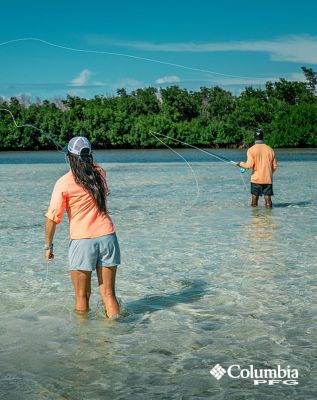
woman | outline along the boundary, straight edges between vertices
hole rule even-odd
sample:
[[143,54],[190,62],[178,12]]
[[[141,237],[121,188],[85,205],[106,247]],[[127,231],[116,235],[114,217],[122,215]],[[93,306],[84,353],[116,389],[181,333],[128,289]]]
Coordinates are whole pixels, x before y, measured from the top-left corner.
[[67,154],[71,171],[62,176],[56,183],[52,195],[50,205],[46,214],[46,231],[45,254],[46,259],[51,261],[54,257],[53,250],[53,239],[56,227],[61,222],[65,208],[68,215],[70,227],[69,262],[70,273],[75,291],[75,311],[80,312],[87,312],[89,308],[89,300],[91,292],[91,277],[92,271],[96,270],[100,294],[104,303],[106,316],[110,318],[119,315],[119,306],[115,293],[115,281],[117,267],[120,263],[120,250],[113,224],[107,211],[106,198],[108,194],[105,173],[98,165],[94,164],[91,152],[91,145],[86,137],[74,137],[69,141]]

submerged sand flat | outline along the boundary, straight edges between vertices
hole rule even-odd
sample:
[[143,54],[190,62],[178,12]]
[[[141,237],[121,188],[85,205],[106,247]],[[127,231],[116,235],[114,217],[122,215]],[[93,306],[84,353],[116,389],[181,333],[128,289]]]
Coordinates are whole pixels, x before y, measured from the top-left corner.
[[[262,202],[258,209],[249,208],[249,195],[237,169],[223,163],[200,161],[192,165],[198,183],[199,193],[191,171],[185,163],[101,163],[107,171],[111,193],[109,205],[121,246],[123,262],[118,273],[118,293],[123,309],[123,317],[115,323],[104,320],[95,277],[89,319],[80,318],[73,313],[73,292],[67,270],[68,233],[66,219],[58,228],[55,242],[56,260],[48,265],[43,258],[43,218],[55,180],[68,169],[65,164],[1,164],[0,219],[0,289],[1,297],[0,397],[7,399],[204,399],[314,399],[316,395],[317,313],[316,300],[317,184],[317,162],[310,157],[283,158],[275,178],[274,208],[266,211]],[[299,385],[254,386],[251,380],[225,377],[218,381],[208,371],[218,362],[226,368],[232,364],[270,368],[278,364],[299,369]],[[248,188],[248,174],[244,178]]]

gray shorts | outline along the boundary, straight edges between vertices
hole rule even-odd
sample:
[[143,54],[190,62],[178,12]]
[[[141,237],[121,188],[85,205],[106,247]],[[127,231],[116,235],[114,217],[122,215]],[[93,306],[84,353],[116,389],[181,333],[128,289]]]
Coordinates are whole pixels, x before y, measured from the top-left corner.
[[98,267],[112,267],[120,264],[120,250],[117,238],[116,233],[111,234],[95,238],[79,239],[72,239],[69,243],[69,269],[72,270],[94,271]]

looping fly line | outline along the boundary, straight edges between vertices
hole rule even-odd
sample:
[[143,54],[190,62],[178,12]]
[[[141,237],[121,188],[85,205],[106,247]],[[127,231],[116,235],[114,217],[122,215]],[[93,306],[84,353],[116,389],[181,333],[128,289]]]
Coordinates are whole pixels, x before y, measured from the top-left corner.
[[[175,151],[157,136],[158,135],[174,141],[175,142],[185,145],[215,158],[221,161],[228,163],[232,165],[236,165],[236,162],[225,157],[202,149],[196,146],[192,145],[180,140],[158,132],[153,131],[149,131],[149,133],[162,143],[168,148],[181,157],[187,164],[190,168],[194,177],[196,183],[197,191],[197,199],[199,195],[199,188],[197,179],[195,174],[192,168],[185,158],[177,152]],[[243,173],[247,170],[245,168],[241,167],[239,169],[241,178],[245,188],[248,191],[245,181],[243,177]]]
[[59,144],[56,140],[51,137],[51,135],[39,128],[31,124],[20,124],[22,125],[17,124],[17,123],[12,113],[9,109],[4,108],[0,108],[0,111],[4,111],[9,113],[10,114],[14,124],[17,128],[29,127],[41,133],[49,139],[55,146],[58,152],[65,154],[65,150],[64,147]]
[[39,38],[33,37],[29,37],[23,38],[14,39],[4,42],[0,43],[0,46],[2,46],[18,42],[27,41],[32,41],[39,42],[46,45],[57,48],[62,49],[69,51],[76,52],[92,54],[100,54],[127,58],[149,62],[180,68],[188,70],[220,76],[231,78],[244,79],[250,80],[259,79],[266,79],[263,77],[257,77],[243,76],[231,74],[227,74],[209,70],[207,69],[192,67],[181,64],[145,57],[129,54],[116,52],[112,52],[100,50],[90,50],[70,47],[61,45],[44,40]]

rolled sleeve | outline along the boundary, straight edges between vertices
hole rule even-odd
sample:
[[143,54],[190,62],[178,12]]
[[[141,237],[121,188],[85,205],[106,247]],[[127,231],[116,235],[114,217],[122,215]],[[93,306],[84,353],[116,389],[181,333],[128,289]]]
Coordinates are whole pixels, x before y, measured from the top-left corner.
[[274,154],[273,159],[272,166],[273,172],[275,172],[278,166],[275,153],[272,154]]
[[47,212],[45,215],[47,218],[51,220],[57,224],[59,224],[62,220],[66,205],[66,194],[60,181],[57,181],[55,185],[53,190],[49,207]]

